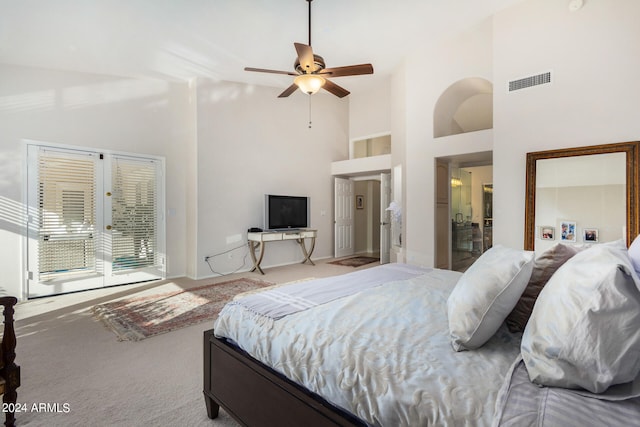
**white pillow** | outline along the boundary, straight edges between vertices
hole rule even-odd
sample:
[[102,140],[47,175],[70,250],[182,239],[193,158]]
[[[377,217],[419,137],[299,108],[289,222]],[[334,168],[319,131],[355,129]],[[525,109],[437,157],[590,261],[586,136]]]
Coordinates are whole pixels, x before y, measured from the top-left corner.
[[597,245],[575,255],[557,270],[539,295],[523,335],[521,350],[531,380],[537,384],[567,388],[583,388],[594,393],[601,393],[612,385],[630,382],[640,374],[640,292],[624,242],[619,241],[609,244]]
[[640,276],[640,234],[634,240],[630,246],[628,250],[628,254],[632,262],[633,267]]
[[514,249],[496,245],[487,251],[477,260],[468,269],[459,280],[447,301],[449,327],[453,348],[457,351],[473,349],[480,347],[494,335],[516,304],[528,283],[533,267],[534,252]]

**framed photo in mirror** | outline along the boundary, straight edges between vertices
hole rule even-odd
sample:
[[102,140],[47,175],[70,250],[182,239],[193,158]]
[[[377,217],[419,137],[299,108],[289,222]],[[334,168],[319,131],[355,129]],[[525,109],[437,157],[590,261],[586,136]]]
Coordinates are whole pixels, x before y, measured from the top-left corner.
[[561,221],[561,234],[560,236],[562,241],[567,242],[576,242],[576,221]]
[[540,238],[543,240],[555,240],[555,227],[551,226],[540,226]]
[[583,239],[585,243],[593,243],[598,242],[598,229],[594,228],[584,228],[583,231]]

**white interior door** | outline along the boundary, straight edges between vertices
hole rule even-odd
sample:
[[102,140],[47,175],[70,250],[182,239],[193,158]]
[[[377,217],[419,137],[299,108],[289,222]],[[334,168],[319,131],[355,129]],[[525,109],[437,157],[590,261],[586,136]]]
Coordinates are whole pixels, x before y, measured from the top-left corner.
[[86,151],[28,145],[27,181],[28,217],[29,227],[27,245],[28,294],[30,298],[78,291],[160,278],[164,276],[164,236],[162,162],[156,159],[144,159]]
[[390,262],[391,238],[391,220],[390,211],[386,210],[389,206],[391,201],[391,177],[390,173],[381,173],[380,204],[380,263],[385,264]]
[[354,216],[355,199],[354,196],[354,185],[353,180],[335,177],[334,180],[335,193],[334,210],[334,220],[335,228],[334,235],[335,244],[334,255],[336,258],[351,255],[355,252],[354,237],[355,232],[354,225],[355,221]]

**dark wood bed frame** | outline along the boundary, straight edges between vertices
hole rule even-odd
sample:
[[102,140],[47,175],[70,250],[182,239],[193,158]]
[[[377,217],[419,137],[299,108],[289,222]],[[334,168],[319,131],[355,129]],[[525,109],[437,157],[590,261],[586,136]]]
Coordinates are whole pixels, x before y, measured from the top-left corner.
[[3,396],[3,404],[7,405],[7,409],[5,412],[5,426],[12,427],[15,425],[15,414],[13,409],[17,400],[17,389],[20,384],[20,367],[14,363],[15,359],[16,337],[14,327],[14,307],[17,302],[16,297],[4,296],[0,298],[0,305],[3,309],[3,317],[4,325],[2,337],[2,341],[0,344],[0,391]]
[[236,346],[223,339],[216,338],[212,330],[206,330],[204,334],[204,397],[209,418],[216,419],[220,407],[241,424],[247,426],[367,426],[364,422],[348,412],[334,406],[318,395],[293,382],[250,356]]

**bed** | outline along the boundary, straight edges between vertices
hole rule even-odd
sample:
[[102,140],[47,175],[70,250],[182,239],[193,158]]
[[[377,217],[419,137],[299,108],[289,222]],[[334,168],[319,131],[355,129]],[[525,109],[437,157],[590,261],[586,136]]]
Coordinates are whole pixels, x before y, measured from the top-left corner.
[[16,337],[14,327],[14,307],[17,302],[17,298],[10,296],[0,296],[0,305],[2,309],[4,327],[0,344],[0,394],[2,394],[3,408],[5,415],[5,426],[12,427],[15,425],[15,412],[17,397],[17,389],[20,384],[20,367],[15,364],[15,359]]
[[[479,426],[563,425],[544,411],[570,408],[583,416],[574,425],[601,425],[598,421],[623,414],[626,420],[640,419],[640,284],[629,249],[621,241],[581,250],[560,243],[537,257],[534,253],[495,245],[464,273],[392,263],[333,278],[306,281],[237,297],[222,310],[212,329],[204,333],[204,394],[209,418],[216,418],[220,406],[243,425],[337,425],[412,426],[416,425]],[[599,342],[607,348],[583,353]],[[613,315],[619,332],[610,335]],[[613,306],[601,302],[614,300]]]

